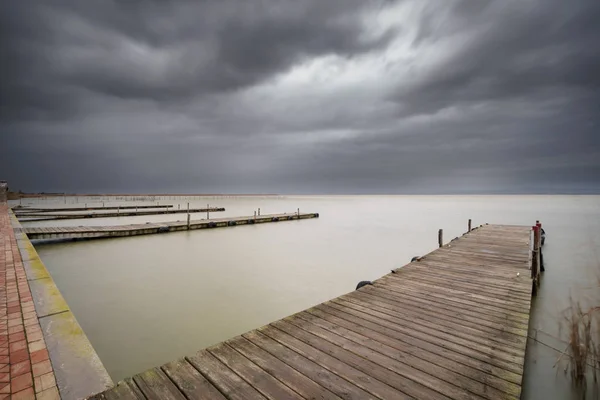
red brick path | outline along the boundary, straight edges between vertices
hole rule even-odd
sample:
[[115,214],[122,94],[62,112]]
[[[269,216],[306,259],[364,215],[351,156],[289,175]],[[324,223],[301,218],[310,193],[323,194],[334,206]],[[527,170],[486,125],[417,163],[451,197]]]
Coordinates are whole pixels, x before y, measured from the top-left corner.
[[22,261],[10,221],[7,205],[0,203],[0,400],[5,398],[20,399],[60,399],[52,367],[32,298]]

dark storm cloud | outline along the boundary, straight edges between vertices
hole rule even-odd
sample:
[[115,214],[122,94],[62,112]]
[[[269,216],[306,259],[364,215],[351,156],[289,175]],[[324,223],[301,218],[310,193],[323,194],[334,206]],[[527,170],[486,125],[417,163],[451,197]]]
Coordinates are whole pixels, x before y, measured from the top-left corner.
[[599,3],[595,1],[445,1],[266,1],[91,1],[57,0],[44,2],[17,0],[4,3],[0,19],[1,90],[0,103],[1,175],[23,190],[242,192],[338,192],[342,193],[600,191],[600,138],[598,132],[600,101]]

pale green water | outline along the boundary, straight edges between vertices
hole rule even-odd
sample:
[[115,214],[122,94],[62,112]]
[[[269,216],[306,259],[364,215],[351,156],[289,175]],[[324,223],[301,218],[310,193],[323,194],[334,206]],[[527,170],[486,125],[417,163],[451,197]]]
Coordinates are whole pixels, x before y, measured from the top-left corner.
[[[568,304],[569,295],[599,300],[600,196],[299,196],[266,198],[216,198],[193,200],[191,206],[224,206],[228,211],[213,216],[250,215],[260,206],[262,213],[302,211],[321,213],[318,219],[224,229],[37,246],[38,251],[112,377],[117,380],[179,357],[353,290],[358,281],[375,279],[407,263],[413,256],[427,253],[437,247],[437,229],[443,228],[446,241],[465,232],[469,217],[475,224],[488,223],[530,225],[540,218],[547,233],[544,257],[547,267],[539,296],[534,301],[531,331],[544,344],[529,341],[523,399],[570,398],[569,382],[552,366],[560,354],[550,348],[564,349],[564,344],[558,341],[560,313]],[[25,225],[52,226],[118,224],[185,219],[185,214],[40,222]],[[158,200],[163,204],[178,204],[177,200]],[[62,200],[51,203],[63,207]]]

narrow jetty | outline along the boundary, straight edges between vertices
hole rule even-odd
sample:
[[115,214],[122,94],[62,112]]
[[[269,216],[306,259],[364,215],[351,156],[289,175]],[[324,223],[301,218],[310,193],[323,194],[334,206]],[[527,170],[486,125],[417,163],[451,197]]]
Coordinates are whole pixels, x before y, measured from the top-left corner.
[[379,279],[352,292],[206,349],[124,380],[111,389],[92,397],[96,399],[138,398],[159,399],[205,398],[210,399],[437,399],[516,399],[520,398],[532,291],[539,271],[535,265],[534,232],[530,227],[486,225],[475,229]]
[[247,225],[318,218],[319,213],[286,213],[282,214],[275,214],[252,216],[230,217],[198,220],[162,222],[140,224],[109,226],[51,227],[31,227],[21,228],[21,232],[26,234],[30,240],[39,239],[53,240],[54,239],[69,240],[103,238],[132,236],[173,232],[178,231],[215,228],[230,227],[241,225]]
[[116,212],[109,212],[105,213],[99,212],[80,214],[40,213],[29,212],[16,214],[16,216],[24,222],[29,222],[45,220],[79,219],[98,218],[108,218],[113,217],[136,216],[150,215],[171,214],[204,213],[221,212],[225,211],[225,208],[221,207],[213,207],[209,208],[201,208],[177,210],[166,209],[156,210],[146,210],[122,211],[118,208]]
[[68,207],[46,208],[39,208],[23,206],[18,206],[11,208],[17,217],[21,214],[32,213],[40,213],[69,212],[85,211],[100,210],[117,210],[140,209],[158,209],[173,208],[173,205],[169,204],[170,205],[149,205],[127,206],[108,206],[86,207]]

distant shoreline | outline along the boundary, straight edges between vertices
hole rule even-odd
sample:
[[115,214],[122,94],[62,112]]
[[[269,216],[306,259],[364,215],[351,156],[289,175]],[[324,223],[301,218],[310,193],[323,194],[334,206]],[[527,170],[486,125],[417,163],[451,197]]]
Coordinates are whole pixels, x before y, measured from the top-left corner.
[[349,193],[343,194],[335,193],[303,194],[295,193],[291,194],[263,193],[258,194],[236,193],[24,193],[8,192],[8,200],[15,200],[27,198],[62,197],[266,197],[295,196],[401,196],[598,196],[600,193],[514,193],[438,193],[434,194],[428,193]]

